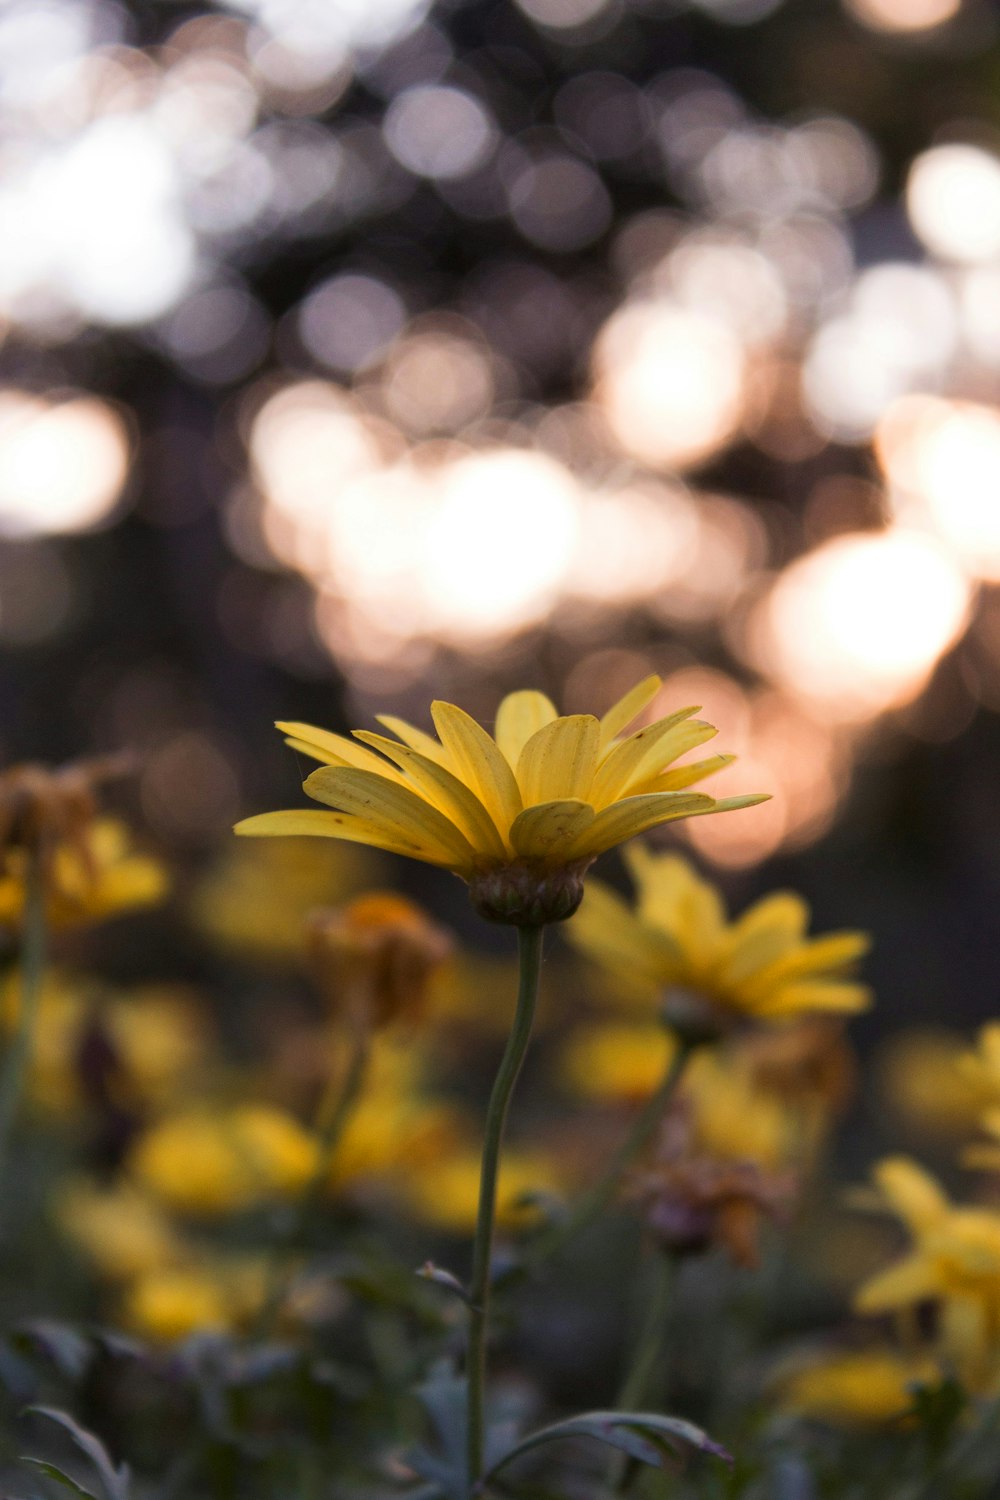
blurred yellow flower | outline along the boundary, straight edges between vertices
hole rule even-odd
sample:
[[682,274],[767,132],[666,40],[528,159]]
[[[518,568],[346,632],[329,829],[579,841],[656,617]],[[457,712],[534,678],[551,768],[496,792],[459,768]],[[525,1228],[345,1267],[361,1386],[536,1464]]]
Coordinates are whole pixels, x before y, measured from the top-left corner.
[[713,726],[692,718],[697,709],[684,709],[622,738],[622,732],[653,700],[662,683],[652,676],[629,693],[600,720],[590,715],[560,716],[545,694],[528,690],[507,695],[498,708],[494,738],[460,708],[438,701],[431,706],[437,739],[392,716],[380,720],[398,739],[357,730],[352,739],[299,723],[279,724],[291,746],[324,764],[305,781],[305,792],[336,811],[295,810],[259,815],[237,824],[238,834],[312,834],[360,842],[450,869],[468,882],[476,909],[493,920],[535,926],[570,916],[581,899],[583,875],[596,856],[644,830],[678,818],[752,805],[760,795],[717,800],[684,790],[733,760],[725,755],[670,770],[679,756],[717,734]]
[[371,884],[379,875],[378,855],[359,846],[297,840],[269,842],[255,847],[239,843],[231,844],[222,858],[212,866],[195,891],[191,909],[196,925],[210,940],[241,958],[297,963],[302,955],[302,913],[314,907],[345,900],[357,889]]
[[[94,1089],[87,1053],[96,1037],[100,1042],[102,1069],[100,1088],[123,1107],[163,1103],[180,1087],[189,1087],[208,1049],[206,1022],[191,993],[179,987],[147,985],[131,993],[107,992],[88,979],[52,969],[45,976],[39,998],[38,1016],[31,1040],[28,1086],[32,1100],[46,1109],[61,1114],[79,1107]],[[0,987],[0,1027],[9,1032],[17,1025],[22,989],[17,970]]]
[[301,1191],[315,1170],[318,1153],[314,1139],[293,1117],[276,1108],[258,1103],[220,1111],[192,1110],[164,1118],[148,1130],[135,1144],[128,1159],[133,1179],[176,1211],[198,1215],[234,1212],[271,1199],[292,1196]]
[[[74,841],[58,843],[52,848],[46,888],[46,918],[51,926],[65,928],[102,921],[118,915],[157,904],[165,897],[169,883],[165,868],[154,858],[133,852],[126,825],[110,818],[91,823]],[[23,919],[28,852],[16,848],[9,853],[0,880],[0,925],[18,926]]]
[[903,1417],[913,1406],[912,1385],[941,1379],[941,1372],[935,1361],[928,1357],[906,1357],[889,1349],[869,1349],[827,1355],[788,1374],[781,1382],[781,1404],[805,1416],[817,1418],[837,1426],[857,1427],[880,1426]]
[[907,1228],[913,1244],[909,1252],[885,1270],[868,1279],[857,1291],[854,1304],[861,1313],[881,1314],[932,1300],[938,1304],[938,1336],[941,1352],[971,1390],[980,1391],[994,1386],[1000,1373],[1000,1212],[986,1207],[953,1206],[933,1177],[908,1158],[896,1157],[880,1161],[874,1172],[878,1204],[896,1215]]
[[[761,1078],[757,1059],[751,1051],[739,1045],[697,1053],[688,1064],[677,1098],[690,1117],[693,1150],[728,1161],[751,1161],[768,1170],[805,1166],[812,1155],[828,1112],[820,1101],[769,1088]],[[663,1026],[613,1024],[582,1028],[570,1041],[562,1059],[562,1078],[577,1095],[597,1102],[636,1104],[650,1096],[663,1078],[677,1044]]]
[[244,1326],[258,1313],[266,1293],[266,1267],[257,1257],[204,1258],[204,1260],[149,1271],[136,1278],[125,1291],[122,1307],[124,1322],[136,1332],[156,1342],[173,1343],[198,1332],[228,1330]]
[[[451,1154],[438,1159],[408,1175],[405,1184],[405,1194],[412,1211],[426,1223],[449,1233],[466,1234],[475,1227],[478,1205],[481,1163],[479,1152],[471,1146],[463,1146]],[[550,1195],[559,1193],[561,1184],[552,1160],[542,1153],[512,1149],[505,1152],[500,1169],[497,1202],[497,1224],[503,1228],[514,1229],[530,1221],[537,1209],[523,1199],[530,1194]]]
[[331,1167],[330,1185],[335,1191],[362,1182],[406,1183],[410,1174],[440,1161],[443,1153],[452,1147],[459,1129],[456,1113],[446,1105],[414,1094],[396,1095],[380,1088],[365,1094],[351,1115],[337,1144]]
[[624,1024],[593,1025],[578,1029],[570,1038],[559,1061],[562,1080],[576,1096],[602,1102],[638,1103],[648,1097],[661,1082],[677,1047],[676,1039],[660,1024]]
[[53,1202],[54,1217],[65,1235],[76,1243],[102,1276],[110,1280],[127,1280],[174,1265],[183,1254],[182,1244],[158,1203],[129,1183],[103,1188],[83,1178],[69,1180],[58,1187]]
[[728,1018],[784,1022],[814,1012],[850,1013],[866,1009],[872,997],[869,988],[853,979],[854,964],[869,948],[869,938],[861,932],[839,932],[812,939],[806,936],[810,910],[800,896],[782,891],[763,898],[730,923],[720,893],[679,855],[657,855],[638,845],[625,851],[626,861],[639,892],[635,909],[602,882],[592,881],[580,912],[568,930],[569,940],[609,971],[618,983],[628,980],[633,996],[648,1001],[667,992],[678,992]]

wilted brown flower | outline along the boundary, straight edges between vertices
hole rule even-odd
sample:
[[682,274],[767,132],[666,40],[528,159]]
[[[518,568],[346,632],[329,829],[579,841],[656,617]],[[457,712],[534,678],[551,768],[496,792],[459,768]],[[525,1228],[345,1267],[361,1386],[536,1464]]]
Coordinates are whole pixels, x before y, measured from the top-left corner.
[[747,1034],[740,1047],[756,1086],[794,1105],[819,1105],[830,1111],[840,1110],[851,1097],[856,1081],[856,1059],[839,1021],[819,1017],[808,1017],[786,1027]]
[[83,760],[52,769],[32,762],[14,766],[0,773],[0,868],[6,869],[11,852],[18,851],[37,857],[47,869],[57,848],[62,845],[71,845],[86,865],[91,858],[87,834],[98,812],[97,789],[101,784],[126,774],[132,767],[131,757],[119,755]]
[[307,938],[309,957],[314,975],[336,1011],[362,1027],[377,1029],[399,1018],[415,1019],[423,1012],[429,980],[453,950],[450,936],[413,903],[391,892],[371,892],[342,907],[314,911],[307,920]]
[[677,1254],[696,1254],[720,1244],[737,1265],[753,1268],[759,1263],[759,1235],[765,1220],[779,1217],[794,1193],[795,1181],[793,1175],[768,1172],[755,1161],[714,1157],[691,1149],[691,1125],[684,1111],[676,1111],[666,1123],[658,1157],[649,1168],[633,1176],[626,1193],[640,1205],[645,1222],[662,1247]]

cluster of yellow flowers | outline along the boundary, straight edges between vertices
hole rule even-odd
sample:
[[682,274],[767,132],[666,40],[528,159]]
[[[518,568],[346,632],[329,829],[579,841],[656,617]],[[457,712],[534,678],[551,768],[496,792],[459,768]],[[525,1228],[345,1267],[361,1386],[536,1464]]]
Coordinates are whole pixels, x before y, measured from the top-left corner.
[[[769,1214],[813,1163],[852,1071],[840,1024],[871,1001],[854,972],[868,940],[856,931],[811,937],[806,903],[790,892],[777,892],[730,920],[718,890],[681,857],[634,846],[625,856],[637,891],[634,905],[585,874],[598,854],[662,823],[751,806],[760,795],[715,799],[691,788],[734,759],[726,754],[677,763],[717,732],[688,707],[629,731],[658,695],[661,681],[650,677],[600,717],[559,714],[541,692],[514,692],[500,703],[493,736],[453,704],[432,705],[436,738],[393,717],[381,721],[394,737],[358,731],[352,739],[297,723],[281,724],[291,746],[321,763],[304,788],[327,809],[264,814],[239,824],[239,833],[320,835],[445,866],[466,881],[479,913],[526,929],[568,919],[569,943],[599,971],[602,1015],[577,1016],[557,1062],[561,1078],[593,1110],[642,1109],[696,1032],[697,1050],[645,1168],[621,1184],[625,1199],[640,1204],[655,1235],[681,1214],[690,1248],[719,1240],[740,1260],[753,1259],[757,1217]],[[51,970],[41,991],[28,1082],[33,1098],[63,1111],[89,1104],[80,1059],[95,1028],[114,1062],[102,1086],[130,1121],[112,1186],[75,1176],[56,1195],[56,1218],[113,1288],[126,1322],[150,1336],[171,1340],[202,1326],[239,1326],[259,1315],[272,1275],[261,1253],[213,1249],[212,1226],[224,1219],[346,1194],[370,1206],[411,1213],[443,1233],[466,1233],[475,1223],[481,1176],[474,1121],[438,1087],[412,1028],[443,998],[440,1026],[456,1020],[449,937],[409,901],[378,890],[341,906],[309,912],[317,884],[340,891],[356,876],[291,844],[255,861],[234,857],[196,893],[196,919],[209,936],[300,965],[323,1003],[324,1019],[288,1038],[266,1070],[224,1067],[189,997],[153,991],[119,996]],[[132,853],[121,825],[73,814],[70,836],[46,848],[48,921],[91,920],[159,898],[166,886],[158,865]],[[499,1222],[513,1230],[524,1223],[527,1199],[585,1186],[590,1161],[537,1142],[507,1151],[499,1171]],[[10,848],[0,882],[0,918],[19,919],[29,847]],[[0,998],[0,1017],[17,1024],[20,986]]]
[[[899,1156],[881,1160],[873,1170],[874,1191],[854,1195],[858,1206],[892,1214],[904,1228],[910,1244],[905,1254],[863,1282],[853,1298],[857,1313],[895,1320],[896,1343],[820,1359],[790,1376],[787,1399],[800,1410],[839,1421],[871,1423],[902,1416],[911,1408],[913,1383],[956,1375],[966,1390],[980,1396],[1000,1396],[1000,1209],[990,1203],[954,1204],[934,1176],[910,1158]],[[968,1118],[976,1115],[990,1141],[971,1145],[962,1153],[965,1165],[997,1173],[1000,1164],[1000,1022],[982,1027],[976,1048],[947,1056],[948,1090],[953,1112]],[[921,1307],[933,1310],[930,1321],[913,1316]]]

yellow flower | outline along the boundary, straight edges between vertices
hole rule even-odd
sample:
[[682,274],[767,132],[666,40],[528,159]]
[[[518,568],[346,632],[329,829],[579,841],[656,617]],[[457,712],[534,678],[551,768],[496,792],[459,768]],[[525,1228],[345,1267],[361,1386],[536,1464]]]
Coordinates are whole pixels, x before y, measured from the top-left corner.
[[165,1118],[144,1134],[133,1148],[128,1162],[135,1180],[172,1208],[184,1213],[209,1214],[240,1211],[262,1201],[293,1195],[302,1190],[315,1169],[317,1150],[313,1139],[294,1118],[268,1105],[246,1105],[216,1115],[206,1111],[192,1111]]
[[[49,869],[46,881],[46,919],[50,926],[66,928],[102,921],[126,912],[157,904],[165,896],[169,881],[164,867],[154,858],[133,852],[127,828],[117,820],[103,819],[91,824],[71,841],[56,843],[49,852]],[[28,851],[15,847],[7,856],[4,873],[0,874],[0,925],[18,926],[23,920]]]
[[101,1188],[83,1179],[72,1179],[57,1190],[53,1206],[56,1220],[66,1235],[82,1249],[101,1275],[111,1280],[126,1280],[160,1270],[175,1263],[182,1252],[181,1245],[170,1224],[155,1201],[130,1184]]
[[675,1038],[660,1024],[650,1024],[641,1026],[622,1024],[591,1026],[580,1029],[570,1040],[561,1059],[562,1078],[571,1091],[578,1096],[596,1101],[638,1103],[648,1097],[661,1082],[677,1045]]
[[618,984],[626,977],[634,997],[648,1001],[670,990],[692,1006],[700,1004],[723,1017],[785,1022],[811,1012],[856,1012],[869,1006],[870,990],[852,978],[854,963],[869,947],[869,938],[861,932],[839,932],[812,939],[806,936],[810,910],[800,897],[787,891],[770,894],[730,923],[718,889],[698,876],[686,860],[676,855],[657,855],[637,845],[624,854],[639,893],[635,909],[602,882],[592,882],[579,914],[568,930],[570,940],[609,971]]
[[934,1179],[910,1159],[899,1157],[881,1161],[874,1173],[880,1203],[900,1218],[911,1235],[912,1247],[905,1256],[864,1283],[856,1294],[855,1305],[861,1313],[880,1314],[930,1301],[937,1301],[941,1350],[973,1391],[993,1387],[1000,1372],[1000,1212],[984,1207],[954,1206]]
[[909,1029],[889,1039],[881,1050],[878,1065],[882,1097],[910,1135],[917,1133],[921,1138],[962,1135],[974,1127],[985,1107],[1000,1100],[1000,1077],[993,1087],[979,1069],[979,1055],[969,1052],[967,1041],[961,1034],[940,1028]]
[[234,842],[196,887],[191,909],[198,928],[212,942],[239,958],[283,964],[300,961],[302,951],[302,913],[316,906],[347,900],[353,892],[379,878],[379,856],[359,846],[299,840],[254,846]]
[[[748,1047],[730,1046],[722,1050],[700,1051],[688,1064],[677,1098],[689,1115],[693,1149],[724,1161],[751,1161],[767,1170],[804,1166],[813,1154],[828,1110],[818,1110],[814,1098],[800,1099],[770,1088],[760,1077],[757,1059]],[[562,1060],[562,1077],[575,1093],[594,1102],[636,1104],[648,1097],[662,1080],[678,1042],[662,1025],[600,1025],[583,1028],[570,1041]]]
[[[451,1233],[464,1234],[474,1229],[477,1214],[481,1165],[479,1152],[471,1147],[461,1147],[455,1152],[411,1174],[406,1183],[406,1195],[412,1209],[424,1222]],[[551,1161],[539,1152],[519,1151],[515,1148],[505,1152],[500,1169],[497,1203],[497,1222],[501,1227],[513,1229],[529,1220],[536,1210],[522,1200],[531,1193],[552,1194],[559,1191],[559,1183]]]
[[907,1358],[888,1349],[870,1349],[829,1355],[791,1373],[782,1381],[782,1404],[805,1416],[818,1418],[837,1426],[880,1426],[903,1417],[913,1406],[912,1385],[940,1380],[941,1372],[934,1360],[926,1357]]
[[673,764],[682,754],[716,735],[714,727],[691,717],[698,710],[688,707],[624,737],[622,733],[653,699],[662,684],[652,676],[629,693],[600,720],[590,715],[559,716],[547,696],[531,690],[509,694],[498,707],[494,738],[460,708],[440,701],[431,705],[437,739],[392,716],[380,720],[398,739],[357,730],[352,739],[299,723],[279,723],[291,746],[324,764],[305,781],[305,792],[335,811],[285,811],[248,818],[236,826],[238,834],[311,834],[367,844],[452,870],[468,882],[476,909],[493,920],[535,926],[571,916],[582,896],[584,873],[597,855],[647,829],[678,818],[752,805],[760,795],[717,800],[685,789],[732,761],[729,755],[678,767]]
[[147,1272],[135,1279],[128,1288],[123,1300],[122,1314],[127,1325],[147,1338],[160,1343],[172,1343],[204,1330],[226,1330],[245,1326],[259,1311],[266,1293],[266,1269],[257,1258],[231,1257],[165,1267]]
[[[130,994],[106,993],[89,981],[58,970],[48,970],[40,990],[37,1021],[31,1040],[28,1086],[33,1101],[58,1114],[80,1107],[89,1091],[94,1098],[101,1091],[126,1107],[164,1100],[179,1084],[189,1083],[207,1048],[204,1022],[187,991],[167,986],[144,987]],[[22,988],[19,971],[0,986],[0,1029],[10,1032],[17,1024]],[[99,1055],[103,1070],[99,1079],[89,1079],[88,1042],[99,1037]]]
[[202,1329],[223,1330],[231,1323],[231,1311],[224,1287],[215,1279],[195,1269],[179,1267],[152,1271],[136,1279],[130,1287],[124,1300],[123,1312],[126,1323],[136,1331],[157,1342],[172,1343]]

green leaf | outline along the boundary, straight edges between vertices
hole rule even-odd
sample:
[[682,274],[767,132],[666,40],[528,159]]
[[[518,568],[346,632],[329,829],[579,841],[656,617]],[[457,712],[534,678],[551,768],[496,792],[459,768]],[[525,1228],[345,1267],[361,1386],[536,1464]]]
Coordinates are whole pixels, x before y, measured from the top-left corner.
[[707,1453],[731,1463],[731,1456],[696,1425],[682,1419],[651,1413],[596,1411],[555,1423],[524,1438],[495,1461],[486,1478],[491,1478],[502,1466],[537,1447],[550,1442],[578,1438],[589,1438],[606,1444],[651,1467],[664,1468],[675,1458],[679,1449],[688,1448]]
[[70,1491],[82,1500],[99,1500],[99,1498],[68,1474],[49,1461],[22,1455],[20,1461],[33,1466],[62,1487]]
[[26,1408],[27,1412],[48,1418],[63,1428],[92,1463],[100,1478],[107,1500],[129,1500],[130,1474],[127,1466],[123,1464],[117,1469],[102,1442],[94,1435],[83,1428],[68,1414],[56,1409],[37,1405]]
[[450,1365],[442,1363],[433,1370],[429,1379],[416,1388],[415,1394],[426,1412],[441,1450],[440,1456],[422,1448],[408,1456],[408,1462],[424,1478],[430,1479],[439,1485],[443,1493],[457,1500],[464,1500],[468,1490],[466,1446],[467,1394],[465,1381],[454,1373]]
[[93,1351],[90,1340],[70,1326],[53,1319],[38,1318],[21,1323],[14,1332],[13,1340],[19,1348],[37,1350],[46,1356],[64,1376],[75,1382],[81,1378],[92,1359]]

